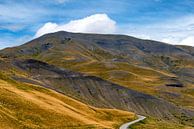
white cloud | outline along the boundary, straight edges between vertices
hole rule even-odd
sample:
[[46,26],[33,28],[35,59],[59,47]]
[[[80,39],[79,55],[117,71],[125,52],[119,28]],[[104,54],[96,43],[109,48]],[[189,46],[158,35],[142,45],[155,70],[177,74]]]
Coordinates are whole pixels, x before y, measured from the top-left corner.
[[186,16],[184,17],[180,17],[176,19],[171,19],[167,21],[163,21],[156,23],[147,24],[143,25],[135,24],[131,24],[125,25],[118,27],[119,29],[119,33],[121,33],[134,36],[139,38],[155,40],[171,44],[178,45],[185,45],[194,46],[194,16]]
[[96,14],[89,16],[82,19],[74,20],[73,20],[68,23],[60,25],[58,24],[49,22],[43,25],[36,33],[35,37],[38,37],[47,33],[50,33],[60,31],[78,32],[89,33],[104,33],[102,34],[111,33],[115,33],[116,31],[116,22],[109,17],[105,14]]
[[188,37],[187,37],[180,42],[180,44],[185,45],[194,46],[194,36],[190,36]]
[[136,24],[134,24],[116,25],[116,22],[109,17],[105,14],[96,14],[80,19],[71,21],[65,24],[61,24],[53,23],[49,22],[43,25],[36,33],[35,37],[38,37],[47,33],[50,33],[60,31],[78,32],[87,33],[111,33],[124,34],[137,37],[139,38],[146,39],[155,40],[167,43],[179,45],[187,45],[194,46],[194,34],[194,16],[189,16],[177,19],[170,20],[168,21],[164,21],[160,23],[142,25]]

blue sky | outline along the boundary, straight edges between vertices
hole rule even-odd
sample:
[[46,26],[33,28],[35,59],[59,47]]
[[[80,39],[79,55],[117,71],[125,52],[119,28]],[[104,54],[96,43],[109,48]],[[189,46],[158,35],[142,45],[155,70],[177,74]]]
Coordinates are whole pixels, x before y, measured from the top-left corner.
[[194,46],[194,0],[0,0],[0,49],[13,46],[18,45],[47,33],[62,30],[77,32],[100,33],[116,33],[130,35],[145,39],[151,39],[165,42],[173,44],[181,44]]

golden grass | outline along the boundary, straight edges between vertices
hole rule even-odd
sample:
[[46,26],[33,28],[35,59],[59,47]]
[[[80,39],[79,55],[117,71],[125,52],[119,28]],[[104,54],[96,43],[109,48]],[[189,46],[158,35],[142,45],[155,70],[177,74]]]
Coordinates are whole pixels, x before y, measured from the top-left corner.
[[[0,80],[0,128],[4,129],[11,128],[17,129],[24,128],[42,129],[47,128],[79,128],[99,128],[97,129],[106,128],[114,128],[118,127],[122,123],[132,120],[135,116],[135,114],[130,112],[122,111],[114,109],[102,109],[93,107],[82,103],[78,101],[53,91],[42,88],[37,86],[26,84],[21,84],[19,89],[17,88],[19,84],[15,85],[6,81]],[[23,85],[25,87],[22,90]]]
[[[153,69],[144,67],[141,67],[133,65],[126,63],[122,63],[98,62],[94,62],[94,61],[89,63],[78,65],[72,65],[71,68],[73,70],[89,74],[90,75],[92,75],[97,76],[106,80],[108,80],[117,84],[131,88],[135,90],[140,91],[145,93],[154,94],[156,93],[156,87],[154,86],[160,86],[165,84],[165,83],[162,79],[161,81],[161,77],[168,76],[173,76],[173,75],[163,71],[157,71]],[[60,66],[63,67],[67,67],[65,66]],[[142,88],[142,87],[146,87],[147,88]]]

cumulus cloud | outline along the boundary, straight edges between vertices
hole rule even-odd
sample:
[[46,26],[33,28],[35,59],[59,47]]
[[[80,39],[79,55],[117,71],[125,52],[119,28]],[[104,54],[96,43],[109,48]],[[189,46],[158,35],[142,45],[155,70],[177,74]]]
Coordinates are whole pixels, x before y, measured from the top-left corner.
[[61,24],[53,23],[49,22],[43,25],[36,33],[35,37],[38,37],[47,33],[50,33],[60,31],[78,32],[89,33],[100,33],[104,34],[109,33],[115,33],[116,31],[116,22],[109,17],[105,14],[96,14],[89,16],[82,19],[74,20],[70,21],[69,23],[63,24],[59,25]]
[[38,37],[47,33],[50,33],[60,31],[78,32],[85,33],[95,33],[108,34],[106,33],[112,34],[110,33],[124,34],[137,37],[139,38],[146,39],[155,40],[171,44],[182,45],[187,45],[194,46],[194,16],[191,16],[179,19],[176,19],[169,21],[159,23],[143,25],[135,24],[130,25],[130,24],[121,25],[117,25],[116,23],[117,22],[112,19],[106,14],[95,14],[81,19],[75,20],[73,20],[65,24],[59,24],[50,22],[46,23],[36,32],[35,37]]

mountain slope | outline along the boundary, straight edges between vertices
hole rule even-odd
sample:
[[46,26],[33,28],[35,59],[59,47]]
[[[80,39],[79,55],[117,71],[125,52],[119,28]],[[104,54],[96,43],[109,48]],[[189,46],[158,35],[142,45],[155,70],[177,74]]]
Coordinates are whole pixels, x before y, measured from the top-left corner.
[[176,123],[180,122],[183,124],[193,125],[194,121],[193,120],[194,98],[193,94],[194,82],[194,63],[193,48],[184,46],[176,46],[154,41],[143,40],[127,36],[119,35],[107,35],[85,34],[62,32],[58,32],[56,33],[48,34],[17,47],[4,49],[5,50],[0,51],[0,57],[7,63],[2,65],[1,71],[5,71],[10,70],[9,75],[14,80],[38,85],[49,88],[68,96],[88,104],[102,108],[115,108],[129,111],[133,111],[137,113],[156,118],[160,118],[166,120],[170,119]]
[[68,97],[35,85],[31,85],[22,83],[10,82],[9,78],[5,81],[5,75],[0,75],[4,77],[0,79],[0,103],[1,101],[0,108],[0,128],[15,128],[13,129],[22,128],[46,129],[51,128],[114,128],[119,126],[123,122],[132,120],[135,114],[127,112],[114,109],[105,109],[101,108],[101,109],[89,106],[82,103],[78,101]]
[[78,73],[66,70],[61,69],[51,65],[35,60],[30,59],[30,60],[15,61],[13,64],[23,70],[28,71],[31,76],[27,77],[30,79],[36,80],[41,83],[45,86],[80,100],[88,103],[95,106],[104,107],[113,107],[119,109],[123,109],[137,112],[143,114],[148,114],[152,116],[163,117],[167,117],[171,118],[171,114],[175,112],[180,112],[184,113],[185,112],[180,110],[171,104],[159,99],[139,92],[134,91],[112,83],[103,80],[97,77],[85,75]]
[[[192,90],[194,82],[194,64],[193,47],[180,46],[176,46],[154,41],[144,40],[122,35],[108,35],[90,34],[70,33],[61,31],[56,33],[48,34],[17,47],[4,49],[0,53],[1,57],[18,58],[31,58],[36,59],[61,67],[99,77],[129,88],[146,93],[164,98],[176,104],[191,108],[193,105],[194,98],[187,93],[188,90]],[[168,84],[181,84],[185,87],[177,88],[167,87]]]

